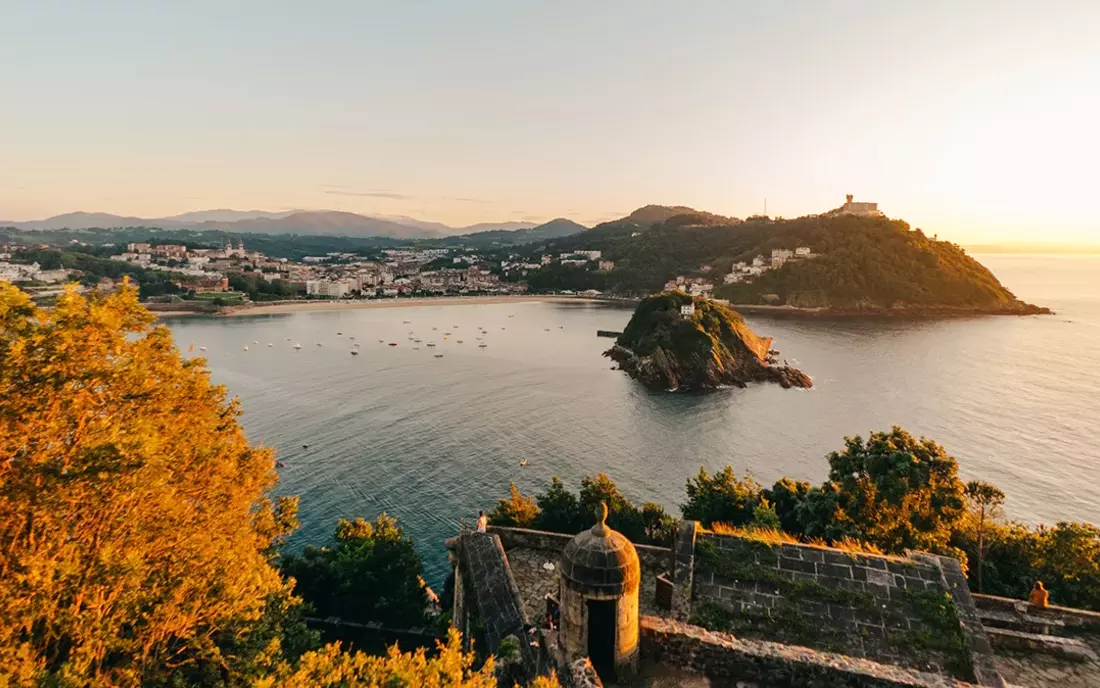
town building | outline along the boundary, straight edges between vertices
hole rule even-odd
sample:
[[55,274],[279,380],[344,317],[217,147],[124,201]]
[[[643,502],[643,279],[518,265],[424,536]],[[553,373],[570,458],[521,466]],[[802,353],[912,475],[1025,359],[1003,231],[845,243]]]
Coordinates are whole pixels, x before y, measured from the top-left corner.
[[610,260],[599,260],[599,271],[606,272],[614,270],[615,266],[615,262]]
[[346,296],[350,293],[352,285],[349,280],[308,280],[306,283],[306,295],[333,298],[342,298]]
[[690,318],[694,316],[695,312],[695,308],[694,303],[688,303],[680,306],[680,313],[683,318]]

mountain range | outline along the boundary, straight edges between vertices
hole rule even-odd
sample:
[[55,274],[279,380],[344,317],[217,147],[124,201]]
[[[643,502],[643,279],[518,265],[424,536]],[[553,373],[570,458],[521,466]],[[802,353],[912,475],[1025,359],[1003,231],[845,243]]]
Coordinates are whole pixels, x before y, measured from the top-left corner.
[[[22,222],[0,222],[0,227],[13,227],[24,230],[51,231],[65,229],[75,230],[99,228],[146,227],[166,229],[214,229],[232,232],[363,237],[386,237],[404,239],[428,239],[497,231],[536,230],[542,225],[528,222],[491,222],[459,227],[402,216],[369,216],[349,212],[326,210],[297,210],[278,212],[211,209],[158,218],[147,218],[81,211],[59,215],[42,220]],[[569,221],[559,219],[545,225],[556,223],[546,237],[563,236],[562,230],[581,231],[587,228]]]

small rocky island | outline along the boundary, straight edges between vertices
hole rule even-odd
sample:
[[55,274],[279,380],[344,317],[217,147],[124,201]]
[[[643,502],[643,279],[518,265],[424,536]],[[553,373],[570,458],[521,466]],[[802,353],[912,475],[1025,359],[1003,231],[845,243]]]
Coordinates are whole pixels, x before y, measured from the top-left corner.
[[727,386],[743,387],[752,382],[775,382],[785,387],[812,388],[812,380],[799,370],[784,366],[776,366],[770,338],[761,338],[750,329],[738,313],[715,301],[694,297],[682,292],[674,291],[649,296],[639,304],[630,322],[613,347],[603,354],[619,364],[619,368],[650,388],[666,390],[709,390]]

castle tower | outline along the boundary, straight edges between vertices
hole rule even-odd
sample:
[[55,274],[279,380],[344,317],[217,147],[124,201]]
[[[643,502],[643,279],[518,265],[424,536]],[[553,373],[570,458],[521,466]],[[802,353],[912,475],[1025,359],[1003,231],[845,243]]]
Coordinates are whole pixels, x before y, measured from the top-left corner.
[[847,194],[846,197],[846,205],[850,205],[853,202],[854,196],[853,194]]
[[561,581],[560,642],[567,661],[571,662],[587,656],[605,683],[630,677],[636,672],[639,649],[639,610],[640,562],[633,544],[624,536],[606,526],[607,506],[601,503],[599,519],[596,525],[574,537],[563,550],[560,563]]

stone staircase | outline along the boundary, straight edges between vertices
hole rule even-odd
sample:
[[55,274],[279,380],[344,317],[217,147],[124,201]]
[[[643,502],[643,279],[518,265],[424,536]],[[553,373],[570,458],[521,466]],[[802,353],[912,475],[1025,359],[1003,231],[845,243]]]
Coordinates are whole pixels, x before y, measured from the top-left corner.
[[1024,601],[981,595],[973,595],[979,618],[998,658],[998,670],[1012,686],[1074,688],[1100,685],[1100,614],[1074,609],[1055,607],[1037,608]]

